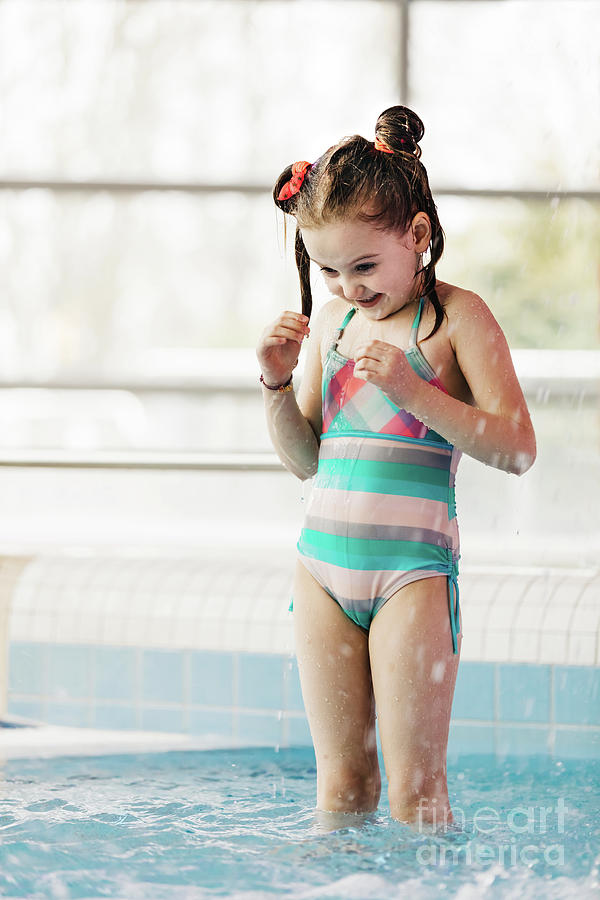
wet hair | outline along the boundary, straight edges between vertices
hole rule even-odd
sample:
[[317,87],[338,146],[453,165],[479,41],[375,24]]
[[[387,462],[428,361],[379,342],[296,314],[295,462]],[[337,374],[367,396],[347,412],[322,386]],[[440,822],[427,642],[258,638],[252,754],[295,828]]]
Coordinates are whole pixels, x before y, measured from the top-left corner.
[[[420,160],[421,150],[418,144],[424,133],[423,123],[416,113],[404,106],[393,106],[379,115],[375,129],[376,143],[386,149],[376,149],[375,143],[357,135],[346,137],[325,152],[307,171],[301,189],[286,199],[279,200],[280,189],[292,178],[292,165],[288,166],[277,179],[273,193],[275,203],[284,213],[292,215],[296,219],[295,253],[300,282],[303,313],[310,317],[312,309],[312,295],[310,281],[310,260],[302,238],[301,228],[319,227],[351,218],[373,222],[383,230],[406,231],[416,213],[423,210],[431,221],[430,257],[426,265],[418,270],[423,280],[422,294],[429,299],[435,309],[435,324],[428,337],[435,333],[443,322],[444,313],[435,289],[435,267],[443,252],[444,236],[430,188],[427,173]],[[364,211],[367,206],[372,210],[370,214]]]

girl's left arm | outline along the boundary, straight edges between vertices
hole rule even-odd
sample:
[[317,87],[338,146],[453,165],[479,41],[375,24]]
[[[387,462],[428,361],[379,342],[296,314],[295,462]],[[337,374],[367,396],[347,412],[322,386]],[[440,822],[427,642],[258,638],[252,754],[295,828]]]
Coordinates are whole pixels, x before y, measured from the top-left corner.
[[370,343],[382,345],[376,353],[380,357],[374,366],[368,362],[374,351],[365,355],[362,347],[355,373],[378,384],[396,404],[404,408],[463,452],[489,465],[519,475],[531,468],[536,456],[535,435],[525,400],[515,372],[507,342],[501,328],[485,303],[477,295],[469,294],[450,312],[448,328],[449,338],[459,367],[469,386],[474,402],[472,406],[443,392],[416,375],[400,350],[401,357],[384,349],[392,346],[376,341]]

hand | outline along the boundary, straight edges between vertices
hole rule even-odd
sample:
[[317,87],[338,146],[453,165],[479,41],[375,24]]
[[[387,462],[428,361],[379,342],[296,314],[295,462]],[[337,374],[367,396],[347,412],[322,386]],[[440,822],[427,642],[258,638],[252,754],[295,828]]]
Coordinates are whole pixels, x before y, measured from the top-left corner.
[[285,311],[263,331],[257,347],[257,356],[266,385],[278,385],[287,382],[297,364],[303,339],[309,335],[308,319],[306,316],[290,311]]
[[404,352],[396,346],[379,340],[372,340],[356,348],[354,374],[358,377],[376,385],[384,391],[396,405],[402,406],[413,397],[421,379],[416,374],[409,363]]

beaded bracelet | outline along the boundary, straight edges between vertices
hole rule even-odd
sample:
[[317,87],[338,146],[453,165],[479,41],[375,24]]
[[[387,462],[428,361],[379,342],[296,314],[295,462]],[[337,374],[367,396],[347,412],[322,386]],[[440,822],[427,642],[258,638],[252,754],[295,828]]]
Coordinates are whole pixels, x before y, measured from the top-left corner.
[[285,393],[293,390],[292,376],[284,383],[279,385],[271,386],[265,383],[264,379],[262,373],[259,380],[268,390],[275,391],[281,393]]

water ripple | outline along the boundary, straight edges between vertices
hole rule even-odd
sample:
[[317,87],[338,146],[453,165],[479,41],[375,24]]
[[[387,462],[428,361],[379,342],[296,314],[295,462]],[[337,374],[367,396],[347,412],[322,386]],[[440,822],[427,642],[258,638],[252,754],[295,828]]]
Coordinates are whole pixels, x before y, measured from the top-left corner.
[[[594,790],[600,769],[597,763],[536,766],[518,762],[502,764],[478,758],[449,770],[453,808],[464,807],[465,819],[443,834],[420,833],[390,819],[383,801],[378,813],[364,820],[349,815],[338,829],[327,833],[314,816],[314,757],[307,751],[260,751],[177,753],[115,758],[13,761],[5,766],[0,805],[0,896],[33,898],[138,897],[200,900],[221,897],[249,900],[256,898],[351,898],[438,897],[443,890],[463,900],[478,897],[547,897],[551,900],[576,895],[582,900],[597,894],[600,824]],[[568,807],[565,831],[515,830],[506,819],[512,809],[555,805],[560,796]],[[490,835],[477,828],[478,810],[493,805],[501,819]],[[553,864],[549,848],[559,843],[565,856],[561,864]],[[488,859],[477,860],[477,855],[487,849]]]

